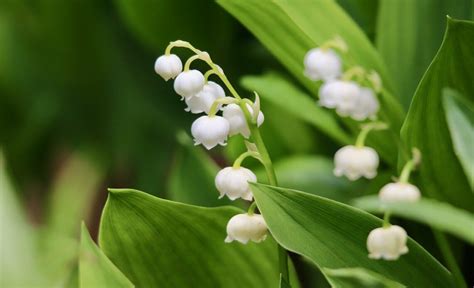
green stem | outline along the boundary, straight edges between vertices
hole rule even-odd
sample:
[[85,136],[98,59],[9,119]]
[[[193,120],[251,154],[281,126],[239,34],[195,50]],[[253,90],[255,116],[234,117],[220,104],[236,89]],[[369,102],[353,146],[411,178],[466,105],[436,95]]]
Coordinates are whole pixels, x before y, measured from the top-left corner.
[[250,151],[248,151],[243,153],[234,161],[233,166],[233,168],[240,168],[242,162],[248,157],[252,157],[260,161],[260,156],[258,152]]
[[445,236],[442,232],[432,229],[439,248],[448,267],[452,274],[457,287],[463,288],[467,287],[466,282],[465,282],[461,271],[457,263],[449,243]]
[[391,214],[389,210],[385,211],[383,221],[383,227],[386,228],[391,226],[390,222],[390,218]]
[[399,182],[404,183],[408,183],[411,172],[415,169],[418,164],[419,164],[421,155],[420,154],[419,150],[417,148],[413,148],[413,150],[412,155],[413,153],[412,159],[409,160],[404,166],[400,175]]
[[387,127],[389,126],[385,123],[381,122],[374,122],[363,125],[362,124],[362,129],[358,136],[356,140],[355,146],[359,148],[364,147],[365,141],[369,132],[373,130],[381,130],[389,128]]
[[195,60],[200,58],[200,56],[198,55],[194,55],[190,57],[186,62],[183,70],[186,71],[188,71],[192,62]]
[[[274,186],[278,185],[276,176],[271,159],[265,145],[257,125],[251,121],[252,118],[247,108],[245,106],[246,104],[243,100],[240,104],[241,109],[242,109],[247,120],[251,134],[251,136],[259,152],[261,161],[266,171],[268,179],[270,185]],[[286,250],[278,244],[279,265],[281,276],[288,284],[289,282],[288,255]]]
[[253,215],[257,206],[255,201],[249,206],[248,210],[248,214],[250,215]]

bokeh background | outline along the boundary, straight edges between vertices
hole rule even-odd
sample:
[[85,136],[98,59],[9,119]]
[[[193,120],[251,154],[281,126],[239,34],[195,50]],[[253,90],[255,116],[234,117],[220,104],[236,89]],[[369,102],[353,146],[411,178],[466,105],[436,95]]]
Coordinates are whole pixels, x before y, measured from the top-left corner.
[[[189,41],[202,50],[208,51],[244,95],[252,95],[238,84],[241,76],[271,71],[286,72],[268,51],[240,24],[212,0],[0,0],[0,146],[4,172],[26,215],[27,221],[64,249],[55,250],[55,256],[69,249],[68,239],[54,235],[69,235],[72,239],[78,235],[80,221],[85,220],[92,235],[96,237],[101,210],[107,197],[107,187],[131,187],[162,197],[205,206],[222,205],[225,201],[218,202],[211,175],[242,149],[242,144],[233,140],[228,149],[212,151],[210,159],[200,148],[193,148],[189,135],[190,125],[195,117],[184,111],[184,104],[174,92],[171,81],[165,82],[153,72],[154,60],[162,54],[169,41],[180,39]],[[289,155],[331,155],[338,147],[323,134],[299,120],[293,119],[269,103],[263,103],[266,120],[263,130],[264,137],[271,140],[269,146],[272,157],[277,160]],[[445,13],[467,19],[473,11],[442,1],[433,1],[433,9],[441,11],[437,17],[414,22],[407,14],[407,27],[413,26],[429,47],[424,49],[424,54],[414,58],[411,68],[418,71],[418,78],[403,85],[402,102],[407,109],[413,91],[441,42],[445,25]],[[376,27],[379,1],[373,0],[339,0],[341,5],[361,27],[372,41],[376,41]],[[330,185],[337,192],[344,192],[349,183],[333,181],[330,175],[322,175],[321,185]],[[404,67],[395,63],[386,63],[395,77]],[[193,189],[206,195],[195,197],[189,193],[179,194]],[[47,262],[57,257],[48,255]],[[446,5],[446,9],[439,9],[439,5]],[[180,50],[179,55],[190,55]]]

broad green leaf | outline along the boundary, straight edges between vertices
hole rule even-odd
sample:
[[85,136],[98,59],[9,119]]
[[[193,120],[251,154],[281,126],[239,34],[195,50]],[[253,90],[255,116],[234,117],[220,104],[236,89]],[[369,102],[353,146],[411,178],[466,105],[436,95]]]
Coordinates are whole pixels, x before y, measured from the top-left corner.
[[136,285],[141,287],[276,287],[279,282],[276,243],[270,238],[259,244],[251,243],[244,245],[235,242],[228,244],[224,243],[227,221],[233,216],[243,211],[233,207],[206,208],[179,203],[157,198],[138,190],[111,190],[102,216],[99,239],[100,246],[109,259]]
[[[299,156],[293,156],[276,161],[274,167],[280,187],[288,187],[335,200],[342,202],[347,202],[351,199],[357,196],[361,196],[364,185],[360,182],[352,182],[344,178],[336,177],[333,173],[334,166],[332,160],[325,157],[309,155],[303,155]],[[265,170],[257,170],[257,176],[260,182],[264,182],[259,179],[266,179]]]
[[379,274],[369,270],[361,268],[347,268],[333,269],[323,268],[324,273],[327,277],[333,288],[357,288],[361,287],[370,288],[400,288],[407,287],[399,283],[391,280]]
[[31,287],[34,285],[45,285],[44,280],[38,268],[37,262],[38,254],[35,249],[35,243],[37,235],[28,222],[25,214],[20,203],[16,197],[15,192],[8,178],[7,172],[7,168],[1,149],[0,151],[0,238],[1,242],[0,249],[0,287]]
[[89,288],[90,287],[135,287],[105,255],[93,241],[84,223],[82,224],[79,264],[79,287]]
[[474,142],[474,108],[472,104],[461,97],[456,91],[445,88],[443,91],[444,108],[446,115],[447,122],[453,145],[454,151],[458,158],[470,183],[471,189],[474,189],[474,150],[472,146]]
[[261,97],[286,110],[293,116],[313,125],[340,143],[345,144],[350,143],[351,139],[347,132],[341,128],[334,115],[327,110],[321,107],[304,92],[295,86],[290,82],[277,74],[273,73],[262,76],[246,76],[241,81],[242,86],[248,90],[257,91]]
[[381,213],[387,210],[394,215],[411,220],[417,221],[430,226],[441,231],[450,233],[472,244],[474,244],[474,215],[464,210],[456,208],[449,204],[430,199],[424,198],[415,203],[391,204],[381,204],[377,196],[366,196],[354,200],[354,206],[372,213]]
[[387,0],[381,0],[379,6],[379,13],[377,21],[376,45],[385,62],[390,73],[394,80],[400,100],[406,108],[409,105],[417,85],[436,52],[442,40],[443,36],[446,15],[464,19],[469,19],[472,4],[471,0]]
[[267,223],[272,234],[279,244],[289,250],[309,258],[319,267],[333,269],[351,267],[360,267],[388,277],[392,280],[410,287],[453,287],[452,278],[448,271],[434,258],[415,241],[409,239],[407,245],[410,252],[394,262],[388,261],[373,260],[367,257],[366,242],[367,236],[372,229],[382,226],[381,220],[359,209],[327,199],[298,191],[258,184],[252,184],[252,189],[259,208]]
[[175,156],[169,179],[167,196],[171,200],[195,205],[206,206],[217,206],[230,203],[225,199],[218,199],[219,193],[215,187],[214,180],[219,168],[215,162],[199,147],[195,147],[189,136],[184,132],[180,132],[177,136],[180,146]]
[[447,202],[471,211],[474,206],[474,198],[467,179],[454,151],[443,107],[442,92],[444,87],[453,88],[467,99],[474,99],[474,73],[472,67],[474,67],[474,23],[467,21],[448,19],[447,31],[441,47],[419,85],[412,101],[408,114],[401,131],[401,137],[407,148],[416,147],[421,151],[423,157],[419,170],[419,174],[422,191],[431,197]]
[[[386,88],[379,98],[381,103],[380,119],[390,124],[390,131],[374,133],[369,138],[368,144],[373,145],[388,163],[396,163],[397,142],[399,128],[403,120],[403,111],[398,101],[394,98],[390,83],[380,56],[365,35],[342,9],[333,0],[320,0],[316,1],[296,0],[292,1],[282,0],[272,1],[250,0],[246,1],[232,0],[221,0],[217,2],[247,27],[306,88],[311,92],[313,96],[317,96],[317,84],[307,79],[303,73],[303,62],[304,56],[308,50],[321,44],[336,35],[340,35],[348,44],[349,51],[344,60],[348,66],[361,65],[368,69],[373,69],[379,72]],[[353,130],[358,130],[357,125],[348,119],[344,122]],[[307,108],[298,105],[299,112],[303,114]],[[317,113],[315,117],[328,117]],[[318,112],[323,110],[317,108]]]

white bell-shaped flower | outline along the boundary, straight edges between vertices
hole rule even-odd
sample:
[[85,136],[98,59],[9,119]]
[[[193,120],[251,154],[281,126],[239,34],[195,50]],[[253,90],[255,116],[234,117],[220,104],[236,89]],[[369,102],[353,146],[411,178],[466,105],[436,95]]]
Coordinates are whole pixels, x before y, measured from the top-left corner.
[[327,49],[315,48],[308,51],[304,58],[305,74],[308,78],[315,81],[318,80],[330,81],[336,79],[341,75],[342,71],[342,63],[340,57],[331,49]]
[[227,236],[225,240],[226,243],[229,243],[235,240],[244,244],[248,243],[249,240],[251,240],[258,243],[266,239],[267,233],[267,226],[265,221],[260,214],[256,214],[250,215],[246,213],[244,214],[239,214],[232,217],[229,221],[227,225]]
[[417,202],[421,195],[420,190],[416,186],[409,183],[396,182],[394,183],[389,183],[382,187],[379,193],[379,198],[381,202],[388,203],[399,203],[397,202],[410,203]]
[[[230,136],[235,135],[240,133],[242,135],[246,138],[249,138],[250,132],[245,116],[240,106],[236,104],[229,104],[223,108],[223,117],[229,121],[230,127]],[[264,121],[264,116],[263,112],[259,111],[257,118],[257,126],[261,126]],[[248,103],[246,106],[248,109],[252,118],[254,115],[254,111]]]
[[250,170],[246,168],[242,167],[237,168],[231,167],[226,167],[219,171],[215,179],[215,183],[216,187],[220,194],[219,198],[223,198],[226,194],[230,200],[234,200],[240,198],[250,201],[253,199],[253,196],[248,182],[256,182],[257,178],[255,174]]
[[[195,95],[191,97],[185,98],[185,102],[189,106],[184,110],[195,114],[206,112],[204,113],[208,114],[211,107],[215,100],[225,97],[225,92],[223,88],[218,84],[212,81],[208,81],[200,92]],[[220,109],[221,105],[216,108]]]
[[319,104],[324,107],[331,108],[336,108],[336,112],[341,116],[348,116],[354,109],[358,100],[361,90],[359,85],[355,82],[349,81],[336,80],[336,81],[327,82],[320,87],[319,94]]
[[359,121],[367,119],[367,118],[374,119],[379,109],[379,102],[373,90],[369,88],[362,87],[353,108],[349,113],[352,118]]
[[345,175],[349,179],[353,181],[358,179],[363,176],[364,177],[370,179],[374,178],[377,174],[377,170],[379,163],[379,157],[377,153],[373,148],[364,146],[365,147],[357,147],[352,145],[348,145],[343,147],[336,152],[334,159],[335,166],[334,171],[334,175],[339,176]]
[[192,97],[198,93],[202,90],[205,84],[205,79],[203,75],[200,71],[196,70],[185,71],[180,73],[176,78],[174,84],[174,89],[176,93],[184,98]]
[[226,145],[226,141],[228,137],[229,131],[229,122],[224,118],[220,116],[209,116],[205,115],[200,117],[194,121],[191,128],[191,132],[194,138],[195,144],[196,145],[202,144],[206,149],[210,150],[218,144],[224,146]]
[[369,233],[367,240],[367,248],[369,252],[369,258],[375,259],[396,260],[400,257],[399,256],[407,253],[408,249],[406,245],[407,239],[407,234],[405,230],[401,227],[396,225],[392,225],[387,227],[376,228]]
[[155,72],[161,76],[165,81],[167,81],[172,78],[174,78],[179,74],[182,72],[182,63],[180,59],[177,55],[173,54],[169,54],[171,55],[163,55],[157,58],[154,65]]

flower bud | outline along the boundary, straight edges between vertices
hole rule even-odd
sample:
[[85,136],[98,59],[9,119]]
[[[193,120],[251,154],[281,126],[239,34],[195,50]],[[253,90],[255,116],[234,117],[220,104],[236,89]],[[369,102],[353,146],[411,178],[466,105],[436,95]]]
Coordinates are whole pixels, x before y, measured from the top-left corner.
[[229,122],[224,118],[220,116],[206,116],[208,115],[200,117],[194,121],[191,128],[191,132],[194,138],[195,144],[196,145],[202,144],[205,148],[209,150],[219,144],[225,146],[229,131]]
[[[185,110],[186,111],[196,114],[204,112],[208,114],[211,107],[215,100],[225,97],[225,92],[223,88],[218,84],[212,81],[208,81],[200,92],[195,95],[191,97],[185,98],[185,101],[188,106]],[[219,110],[221,105],[219,105],[218,108]]]
[[266,223],[263,218],[260,214],[256,214],[250,215],[245,213],[233,216],[229,221],[227,225],[227,236],[225,240],[226,243],[229,243],[235,240],[244,244],[251,240],[258,243],[266,239],[267,233],[267,227]]
[[319,104],[324,107],[331,108],[336,108],[336,112],[341,116],[348,116],[355,107],[360,94],[360,88],[358,84],[354,82],[350,81],[343,81],[338,80],[330,82],[324,84],[320,87],[319,94],[320,99]]
[[388,203],[396,203],[400,202],[407,203],[412,203],[418,201],[421,195],[420,191],[416,186],[409,183],[396,182],[394,183],[389,183],[382,187],[379,193],[379,198],[381,202]]
[[369,252],[369,258],[374,259],[397,260],[399,256],[407,253],[408,249],[406,245],[407,239],[407,234],[405,230],[401,227],[396,225],[392,225],[388,227],[377,228],[371,231],[368,236],[367,241],[367,248]]
[[257,178],[255,174],[250,170],[246,168],[242,167],[236,168],[230,167],[226,167],[219,171],[215,179],[215,183],[216,187],[220,194],[219,198],[223,198],[226,194],[230,200],[234,200],[240,198],[250,201],[253,199],[253,196],[248,182],[256,182]]
[[366,178],[371,179],[375,177],[377,173],[377,169],[379,162],[379,158],[377,152],[373,148],[369,147],[357,147],[352,145],[348,145],[343,147],[336,152],[334,160],[335,165],[334,174],[339,177],[345,175],[349,179],[353,181],[359,179],[362,175]]
[[180,73],[176,78],[174,84],[174,89],[176,93],[184,98],[192,97],[198,93],[203,89],[205,82],[204,76],[200,71],[196,70],[185,71]]
[[[222,109],[223,111],[223,117],[229,121],[230,127],[230,136],[235,135],[240,133],[242,135],[246,138],[249,138],[250,132],[245,116],[240,106],[236,104],[231,104],[226,106]],[[264,121],[264,116],[263,112],[259,111],[257,118],[257,126],[261,126]],[[252,117],[253,117],[254,111],[250,105],[246,103],[246,106]]]
[[340,57],[331,49],[324,50],[319,48],[314,48],[307,52],[304,59],[305,75],[310,79],[315,81],[318,80],[329,81],[333,80],[337,78],[341,75],[342,69],[342,65]]
[[373,90],[369,88],[362,87],[360,90],[359,96],[357,99],[353,108],[349,113],[352,118],[356,120],[361,121],[367,119],[367,118],[374,119],[379,109],[379,102]]
[[179,74],[181,73],[182,69],[182,63],[180,59],[177,55],[173,54],[169,54],[171,55],[163,55],[157,58],[154,65],[155,72],[161,76],[165,81],[167,81],[172,78],[174,78]]

